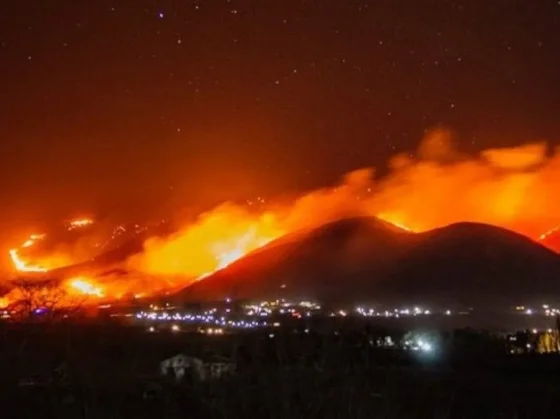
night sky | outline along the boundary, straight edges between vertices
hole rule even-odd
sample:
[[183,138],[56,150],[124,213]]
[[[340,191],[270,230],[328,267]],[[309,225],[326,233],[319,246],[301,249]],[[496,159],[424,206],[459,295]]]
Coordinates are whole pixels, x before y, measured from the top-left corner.
[[560,3],[547,0],[329,0],[177,0],[173,1],[5,0],[0,15],[0,116],[0,195],[2,224],[72,215],[81,211],[145,211],[181,204],[211,205],[220,201],[296,191],[331,184],[345,172],[365,166],[383,166],[395,152],[413,151],[426,129],[441,124],[457,131],[462,149],[469,152],[545,138],[556,144],[560,138]]

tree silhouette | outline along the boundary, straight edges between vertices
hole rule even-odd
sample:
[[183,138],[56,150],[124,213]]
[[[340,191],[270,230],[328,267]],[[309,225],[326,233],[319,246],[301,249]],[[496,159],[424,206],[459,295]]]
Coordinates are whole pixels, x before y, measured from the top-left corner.
[[8,311],[12,320],[23,322],[51,322],[57,320],[74,313],[81,308],[86,297],[84,296],[77,296],[69,294],[58,279],[40,279],[20,277],[10,281],[12,288],[6,298],[10,301],[5,311]]

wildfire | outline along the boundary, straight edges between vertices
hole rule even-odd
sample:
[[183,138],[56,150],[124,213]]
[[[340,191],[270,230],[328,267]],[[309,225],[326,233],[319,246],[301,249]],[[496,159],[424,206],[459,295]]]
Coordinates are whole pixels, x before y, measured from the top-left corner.
[[102,298],[105,296],[103,291],[101,287],[95,285],[91,282],[85,278],[81,277],[76,277],[78,278],[73,278],[68,281],[68,283],[71,293],[76,291],[80,294]]
[[100,286],[96,285],[94,281],[85,277],[76,277],[67,280],[59,285],[53,285],[41,280],[35,280],[29,279],[17,282],[15,287],[7,294],[0,298],[0,308],[5,309],[15,305],[22,304],[26,307],[30,307],[37,309],[47,306],[55,308],[73,307],[84,304],[86,305],[91,302],[105,297],[103,290]]
[[25,248],[33,246],[37,241],[42,240],[46,237],[46,234],[31,234],[29,238],[23,243],[21,247]]
[[[372,169],[359,170],[346,175],[340,184],[310,192],[286,203],[260,199],[250,200],[244,205],[224,204],[198,216],[194,222],[185,223],[176,233],[165,238],[150,238],[144,244],[144,251],[125,262],[132,271],[150,278],[150,282],[136,281],[131,277],[122,278],[118,286],[103,279],[103,288],[92,279],[81,277],[64,281],[69,292],[94,298],[115,298],[126,295],[147,295],[159,290],[200,280],[244,257],[248,254],[287,234],[311,228],[346,217],[361,215],[375,216],[405,231],[418,233],[462,221],[487,223],[513,230],[532,238],[543,240],[560,230],[560,216],[557,212],[560,201],[560,153],[550,155],[544,144],[538,143],[507,149],[486,150],[475,156],[464,156],[453,147],[451,133],[441,129],[428,133],[413,159],[408,155],[397,155],[390,161],[388,176],[376,180]],[[21,272],[46,272],[54,266],[51,260],[31,263],[24,258],[24,251],[43,239],[45,235],[31,235],[21,246],[10,251],[10,256],[16,269]],[[71,230],[91,225],[94,219],[82,218],[71,221],[66,227]],[[111,241],[128,231],[120,224],[113,231]],[[553,224],[558,226],[543,233]]]
[[65,266],[69,263],[68,257],[64,254],[54,253],[50,254],[46,257],[39,258],[32,261],[28,260],[22,255],[22,251],[34,247],[38,242],[43,240],[47,237],[46,234],[31,234],[22,244],[19,248],[14,248],[8,251],[13,266],[16,271],[22,273],[45,273],[52,269]]
[[[43,266],[31,264],[22,259],[19,253],[19,249],[11,249],[9,253],[11,260],[16,270],[20,272],[39,273],[43,272],[47,272],[47,268]],[[42,240],[47,236],[44,234],[31,234],[27,240],[21,245],[21,248],[27,248],[31,247],[36,244],[37,241]]]
[[10,249],[9,253],[11,260],[16,270],[20,272],[37,273],[45,272],[49,271],[44,267],[39,265],[31,265],[26,262],[21,258],[19,254],[18,249]]
[[539,236],[539,240],[543,241],[544,240],[545,240],[553,234],[559,232],[560,232],[560,226],[557,226],[547,231]]
[[[233,241],[230,250],[219,252],[216,257],[217,263],[215,270],[223,269],[246,255],[251,251],[263,247],[275,238],[269,237],[257,237],[254,228]],[[214,248],[218,249],[221,247],[228,247],[227,244],[218,244]]]
[[129,265],[136,270],[158,276],[173,276],[178,275],[191,280],[203,277],[227,266],[251,252],[261,247],[286,233],[271,214],[253,214],[235,206],[227,205],[222,207],[217,211],[201,215],[197,223],[188,227],[167,239],[156,238],[150,239],[144,244],[145,252],[129,261]]
[[377,219],[378,218],[402,230],[409,232],[417,232],[411,228],[401,221],[400,222],[400,217],[397,216],[393,214],[381,213],[377,215]]
[[95,222],[92,219],[88,218],[83,218],[81,219],[77,219],[70,221],[68,225],[68,229],[69,231],[91,225]]

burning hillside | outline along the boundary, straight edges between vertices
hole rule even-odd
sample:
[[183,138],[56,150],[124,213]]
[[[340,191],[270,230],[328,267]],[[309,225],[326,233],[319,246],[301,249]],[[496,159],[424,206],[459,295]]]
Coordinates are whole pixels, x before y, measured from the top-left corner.
[[[536,143],[514,148],[486,150],[474,158],[462,154],[454,147],[452,134],[448,130],[438,129],[429,133],[422,142],[415,156],[397,155],[390,161],[390,174],[376,180],[372,169],[359,170],[346,175],[339,185],[310,192],[291,200],[262,202],[258,210],[253,206],[225,203],[203,214],[168,236],[152,236],[143,241],[142,252],[133,246],[110,264],[101,262],[106,245],[102,245],[89,257],[80,259],[56,252],[32,257],[30,250],[41,244],[45,237],[39,234],[31,236],[19,247],[9,250],[15,270],[22,274],[46,275],[63,266],[76,265],[70,277],[63,269],[55,271],[69,290],[96,298],[118,299],[124,295],[146,295],[202,279],[276,240],[296,231],[307,230],[343,218],[357,216],[376,216],[404,230],[417,233],[464,221],[485,223],[513,230],[558,250],[556,242],[549,239],[560,224],[560,215],[557,211],[560,197],[560,154],[556,149],[551,154],[545,143]],[[71,221],[66,228],[73,231],[92,227],[93,219]],[[104,274],[115,267],[126,270],[124,274]]]
[[504,303],[514,304],[520,301],[557,301],[560,294],[560,285],[557,280],[560,270],[560,256],[522,235],[498,227],[474,223],[459,223],[421,233],[412,233],[394,228],[372,217],[356,217],[336,221],[309,231],[248,256],[207,278],[186,288],[176,296],[179,301],[214,301],[232,298],[243,300],[259,300],[304,298],[324,302],[353,304],[360,303],[382,303],[407,304],[413,301],[418,303],[470,305]]
[[[73,220],[63,224],[62,228],[52,234],[43,233],[37,234],[30,234],[20,246],[9,250],[9,256],[14,267],[17,272],[25,274],[32,274],[45,273],[61,267],[67,266],[73,262],[78,256],[75,251],[71,251],[70,247],[77,249],[76,240],[79,231],[82,233],[94,224],[94,220],[89,218],[82,218]],[[87,257],[82,249],[82,257]],[[68,244],[70,236],[74,236]]]

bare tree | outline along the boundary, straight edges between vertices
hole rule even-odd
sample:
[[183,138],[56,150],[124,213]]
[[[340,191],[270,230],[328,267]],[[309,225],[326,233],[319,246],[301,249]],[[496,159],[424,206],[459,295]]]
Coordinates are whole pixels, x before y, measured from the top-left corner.
[[75,313],[81,308],[85,300],[86,296],[77,296],[68,293],[66,289],[61,285],[61,281],[56,279],[45,279],[25,278],[21,277],[11,281],[12,289],[7,296],[9,303],[6,310],[10,313],[11,318],[16,321],[27,322],[50,322],[55,321]]

